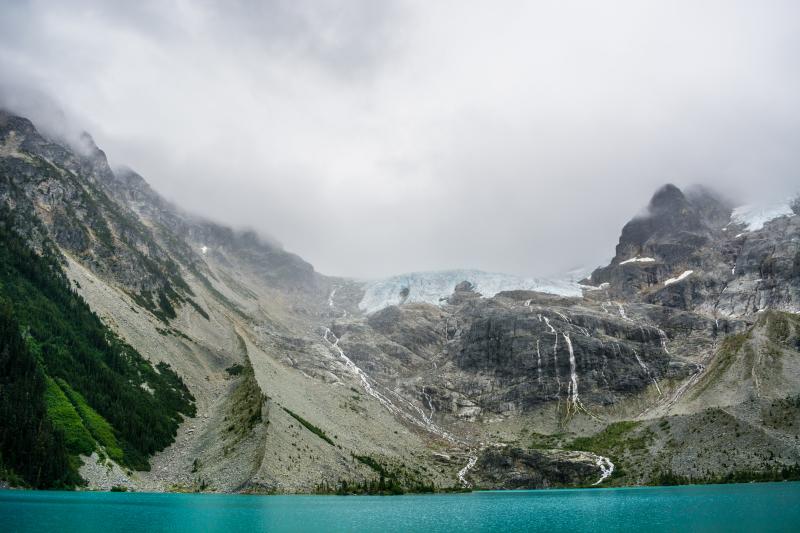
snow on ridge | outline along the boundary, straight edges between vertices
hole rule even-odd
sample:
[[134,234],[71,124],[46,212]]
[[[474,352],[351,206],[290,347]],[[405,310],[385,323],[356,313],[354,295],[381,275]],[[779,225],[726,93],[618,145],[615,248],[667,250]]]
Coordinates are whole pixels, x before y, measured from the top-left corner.
[[434,272],[415,272],[367,282],[364,287],[365,293],[359,305],[360,309],[368,313],[374,312],[389,306],[399,304],[403,301],[400,293],[404,289],[408,288],[408,295],[404,302],[423,302],[437,305],[443,303],[453,292],[456,285],[463,281],[468,281],[474,285],[475,291],[486,297],[491,297],[503,291],[512,290],[530,290],[564,296],[582,296],[582,290],[575,277],[560,279],[547,279],[525,278],[507,274],[487,272],[476,270],[450,270]]
[[743,205],[734,209],[731,215],[731,223],[744,225],[748,231],[757,231],[763,228],[766,223],[777,218],[784,216],[793,216],[794,214],[788,202],[789,201],[765,205]]
[[648,257],[638,257],[638,256],[626,260],[619,263],[621,265],[638,262],[646,263],[647,262],[654,262],[655,260],[654,258]]
[[664,281],[664,285],[667,286],[681,281],[693,273],[693,270],[687,270],[682,273],[678,276],[674,278],[670,278]]

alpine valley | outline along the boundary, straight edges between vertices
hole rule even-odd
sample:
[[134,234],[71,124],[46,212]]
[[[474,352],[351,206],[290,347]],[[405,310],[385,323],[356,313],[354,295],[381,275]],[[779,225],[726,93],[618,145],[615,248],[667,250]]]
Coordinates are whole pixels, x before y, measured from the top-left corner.
[[799,479],[800,467],[800,201],[762,209],[734,206],[710,189],[665,186],[656,192],[648,207],[623,227],[614,257],[606,267],[560,279],[528,279],[475,271],[416,273],[372,282],[326,276],[271,241],[193,216],[164,200],[134,171],[113,169],[88,135],[73,144],[46,136],[26,118],[0,111],[0,478],[5,485],[112,490],[289,493],[390,493],[462,490],[635,485]]

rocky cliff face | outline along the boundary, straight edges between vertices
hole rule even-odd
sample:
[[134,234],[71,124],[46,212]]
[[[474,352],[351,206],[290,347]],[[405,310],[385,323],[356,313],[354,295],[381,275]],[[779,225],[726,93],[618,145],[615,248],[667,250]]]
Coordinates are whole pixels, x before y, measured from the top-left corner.
[[[689,329],[680,340],[670,340],[662,327],[678,314],[655,315],[658,323],[646,314],[657,311],[646,305],[628,306],[621,304],[591,303],[578,299],[555,298],[523,291],[514,293],[503,293],[492,299],[458,297],[450,300],[456,303],[436,308],[429,306],[386,309],[371,316],[368,323],[375,337],[369,346],[353,346],[352,352],[357,361],[371,365],[380,376],[419,376],[415,395],[427,394],[436,409],[473,419],[479,413],[523,412],[552,403],[561,403],[564,418],[586,410],[587,404],[603,409],[652,387],[664,388],[699,371],[696,363],[670,352],[668,345],[693,342],[708,349],[711,343]],[[693,328],[710,326],[703,318],[692,316]],[[343,346],[351,346],[351,333],[344,332]],[[364,333],[353,331],[352,336],[364,344]],[[381,353],[387,360],[382,368],[377,365]]]
[[701,189],[687,196],[674,185],[666,185],[655,194],[645,212],[629,222],[623,227],[616,253],[609,266],[597,269],[591,276],[591,281],[596,284],[608,283],[611,291],[631,298],[642,291],[658,286],[660,282],[670,278],[677,268],[698,269],[709,260],[709,253],[716,255],[720,252],[715,245],[730,218],[731,208],[711,193]]
[[630,222],[623,228],[616,254],[609,266],[595,270],[590,279],[593,286],[603,286],[611,295],[687,310],[699,310],[716,318],[745,317],[765,309],[778,309],[796,313],[800,310],[798,277],[800,260],[798,244],[799,219],[787,207],[780,216],[768,217],[753,225],[745,218],[733,216],[731,206],[707,191],[695,191],[686,195],[669,184],[655,194],[646,213]]
[[515,447],[493,447],[486,450],[476,463],[474,475],[480,486],[495,490],[506,489],[556,488],[561,487],[590,486],[602,478],[602,470],[598,476],[597,456],[584,452],[556,450],[534,450]]
[[3,179],[0,183],[0,201],[13,210],[18,230],[26,235],[35,246],[43,246],[45,233],[65,253],[79,260],[94,272],[113,281],[138,297],[148,308],[165,317],[173,315],[172,304],[179,304],[191,295],[175,260],[157,241],[151,229],[132,213],[111,198],[107,186],[115,180],[104,154],[86,137],[80,150],[72,149],[44,138],[27,119],[0,113],[0,162]]
[[297,256],[287,252],[278,244],[251,231],[238,231],[186,213],[159,196],[140,175],[129,169],[123,169],[113,174],[114,178],[107,183],[108,190],[115,199],[126,206],[151,227],[161,241],[173,247],[172,254],[178,256],[183,263],[202,269],[204,264],[200,256],[208,254],[235,255],[246,261],[263,276],[268,277],[271,283],[296,290],[312,290],[318,281],[312,266]]
[[[799,394],[800,217],[784,214],[757,227],[737,215],[730,204],[705,189],[683,192],[671,185],[657,191],[646,211],[624,226],[613,261],[561,296],[516,288],[480,295],[480,282],[447,279],[449,295],[435,302],[417,301],[397,283],[380,284],[382,305],[360,305],[376,286],[320,275],[306,262],[265,238],[201,220],[164,201],[135,171],[110,169],[104,155],[87,139],[80,150],[42,136],[27,119],[0,113],[0,204],[14,216],[15,228],[35,247],[54,245],[74,286],[113,330],[153,362],[166,361],[181,374],[197,401],[197,416],[183,423],[173,446],[153,457],[150,473],[114,471],[114,483],[147,490],[310,491],[390,477],[408,486],[520,488],[652,482],[665,472],[694,476],[730,473],[731,461],[720,457],[686,460],[695,431],[720,446],[728,424],[746,425],[763,455],[737,454],[737,468],[765,471],[777,466],[763,458],[779,453],[782,468],[799,459],[791,446],[797,435],[793,397]],[[93,486],[108,487],[112,483],[97,469],[84,469]]]
[[[518,290],[483,298],[468,281],[455,286],[452,296],[438,305],[406,303],[376,311],[365,322],[357,317],[338,317],[334,324],[341,344],[354,360],[379,381],[399,390],[442,424],[450,422],[496,443],[499,436],[518,444],[521,420],[544,432],[589,431],[615,420],[651,420],[670,415],[701,413],[710,408],[738,408],[748,402],[776,401],[799,392],[793,369],[799,358],[793,341],[769,341],[768,324],[792,324],[798,310],[799,218],[785,208],[755,224],[734,214],[731,205],[704,188],[684,193],[670,184],[655,194],[646,212],[624,226],[614,260],[585,280],[583,297],[571,298]],[[481,464],[493,472],[482,481],[493,486],[501,480],[515,487],[529,461],[516,452],[515,457]],[[624,460],[651,462],[659,468],[697,477],[695,466],[648,454],[663,445],[652,431],[652,448]],[[655,470],[637,473],[640,481],[659,477]],[[745,460],[739,468],[765,468]],[[718,475],[722,465],[716,464],[706,475]],[[528,486],[542,486],[543,480],[530,478]],[[642,430],[642,439],[651,437],[649,430]]]

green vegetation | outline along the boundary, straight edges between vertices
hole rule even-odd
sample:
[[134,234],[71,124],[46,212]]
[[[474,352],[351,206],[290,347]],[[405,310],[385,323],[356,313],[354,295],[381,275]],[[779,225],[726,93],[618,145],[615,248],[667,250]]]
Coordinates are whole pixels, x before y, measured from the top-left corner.
[[530,443],[529,447],[532,449],[550,449],[559,448],[561,434],[551,435],[543,434],[535,432],[531,432],[530,437]]
[[773,342],[780,344],[785,344],[789,337],[790,331],[789,322],[784,314],[779,312],[770,312],[767,317],[767,330],[768,338]]
[[[0,175],[15,197],[18,206],[23,206],[30,211],[30,200],[17,182],[24,180],[35,183],[47,180],[63,183],[64,187],[74,192],[74,196],[52,212],[53,225],[58,233],[69,236],[68,246],[77,256],[96,261],[113,270],[116,264],[114,257],[121,253],[127,256],[127,261],[136,268],[147,281],[146,286],[158,288],[154,291],[134,291],[131,295],[140,304],[166,323],[175,315],[174,304],[180,304],[194,294],[181,275],[180,268],[173,260],[166,256],[155,241],[152,230],[144,224],[132,213],[114,201],[93,181],[63,169],[39,155],[27,154],[26,169],[8,165],[7,160],[0,161]],[[30,225],[30,220],[25,220],[24,226]]]
[[96,449],[95,440],[85,426],[81,417],[70,400],[54,379],[46,377],[47,387],[45,394],[45,400],[48,417],[55,428],[63,432],[67,451],[72,455],[89,455]]
[[19,325],[14,316],[12,307],[7,300],[0,298],[0,392],[0,473],[5,480],[17,485],[27,485],[34,488],[57,488],[73,486],[81,480],[70,463],[63,432],[54,427],[47,415],[47,406],[45,402],[45,393],[47,389],[47,378],[41,366],[21,336]]
[[137,304],[149,311],[160,320],[166,324],[172,319],[178,317],[170,299],[177,299],[178,295],[175,291],[169,288],[158,290],[154,295],[152,291],[143,291],[139,293],[130,293],[130,295]]
[[401,466],[393,469],[382,464],[371,456],[351,454],[353,459],[363,464],[371,469],[378,475],[378,479],[358,481],[339,480],[335,485],[329,485],[326,481],[314,487],[317,494],[330,494],[347,495],[366,494],[389,495],[399,495],[407,493],[431,493],[436,492],[434,485],[420,480],[418,476]]
[[621,421],[610,424],[603,430],[591,436],[585,437],[578,437],[563,447],[568,450],[587,451],[610,458],[615,465],[614,471],[611,478],[615,480],[624,479],[627,474],[626,469],[626,455],[634,455],[641,456],[647,453],[647,449],[653,438],[652,432],[647,428],[640,428],[641,423],[633,421]]
[[190,298],[186,298],[186,302],[190,304],[197,312],[207,320],[210,320],[210,317],[206,311],[197,303],[192,299]]
[[698,477],[676,475],[671,470],[658,472],[651,478],[651,484],[664,486],[698,484],[719,484],[780,481],[800,481],[800,465],[795,465],[759,471],[755,470],[738,470],[721,475]]
[[242,364],[236,363],[225,369],[227,373],[231,376],[236,376],[241,375],[245,368]]
[[382,476],[386,476],[389,472],[377,461],[369,456],[361,455],[357,455],[353,454],[353,458],[370,468]]
[[205,275],[198,270],[194,265],[190,265],[189,271],[194,275],[195,279],[199,280],[203,285],[215,298],[219,302],[233,312],[242,317],[248,319],[240,307],[227,298],[225,295],[218,291]]
[[799,395],[771,401],[769,405],[762,408],[762,421],[767,427],[784,430],[788,430],[796,425],[800,426],[800,395]]
[[234,444],[249,434],[256,425],[263,420],[263,410],[266,397],[262,392],[256,380],[253,369],[248,359],[244,365],[238,365],[239,369],[235,375],[241,377],[239,383],[231,396],[229,407],[225,420],[230,422],[226,429],[228,433],[234,433],[236,438],[234,442],[229,442],[228,446]]
[[307,429],[332,446],[335,446],[335,444],[327,435],[324,430],[314,425],[297,414],[293,412],[285,407],[282,407],[284,411],[291,416]]
[[330,485],[326,482],[316,485],[315,490],[316,494],[361,495],[400,495],[410,492],[422,493],[431,492],[435,490],[433,486],[425,487],[425,490],[407,490],[394,479],[387,480],[381,476],[377,481],[365,480],[360,482],[356,482],[345,480],[341,480],[333,486]]
[[[172,442],[182,416],[193,416],[195,412],[192,397],[182,380],[163,362],[155,368],[103,324],[78,294],[74,293],[61,269],[58,256],[49,242],[45,240],[40,256],[15,232],[13,222],[19,213],[0,211],[0,298],[3,310],[0,332],[0,380],[2,384],[0,428],[0,460],[5,471],[14,473],[27,484],[34,487],[72,486],[80,481],[72,457],[89,449],[86,431],[122,464],[130,468],[149,469],[148,456]],[[68,408],[63,397],[68,399],[74,410]],[[74,418],[76,412],[82,424]]]
[[[746,344],[752,333],[749,331],[745,333],[733,334],[724,337],[712,362],[692,394],[692,398],[696,399],[713,384],[718,382],[718,380],[731,365],[734,361],[738,353],[745,347],[749,350],[753,348]],[[749,357],[753,357],[753,354],[745,354]]]
[[640,422],[628,421],[622,421],[610,424],[605,429],[594,435],[587,437],[579,437],[566,445],[564,449],[587,451],[598,454],[605,455],[619,454],[625,450],[642,450],[646,448],[651,438],[649,434],[643,433],[632,437],[631,432],[639,426]]
[[[180,268],[172,259],[165,257],[154,260],[152,251],[158,248],[150,229],[129,212],[123,209],[108,196],[90,181],[73,178],[76,185],[83,195],[81,205],[89,211],[88,219],[92,231],[109,251],[123,246],[134,256],[137,264],[159,288],[154,295],[141,291],[150,305],[148,309],[155,315],[166,322],[170,318],[175,318],[173,303],[183,303],[187,296],[193,296],[193,292],[181,275]],[[71,226],[82,218],[73,215],[68,220]],[[148,254],[141,250],[146,249]]]
[[123,452],[118,443],[111,425],[93,409],[88,404],[81,394],[71,389],[67,383],[62,379],[58,379],[58,384],[69,399],[79,415],[84,425],[89,431],[96,441],[103,446],[111,459],[118,462],[124,462],[124,457]]

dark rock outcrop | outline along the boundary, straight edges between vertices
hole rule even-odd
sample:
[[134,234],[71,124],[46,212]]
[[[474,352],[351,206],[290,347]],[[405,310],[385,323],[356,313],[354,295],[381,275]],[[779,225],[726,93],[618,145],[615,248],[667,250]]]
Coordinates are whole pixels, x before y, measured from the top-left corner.
[[593,456],[582,452],[572,452],[560,450],[547,450],[523,449],[516,447],[493,447],[485,450],[480,456],[471,475],[475,479],[478,486],[484,489],[536,489],[558,487],[581,486],[589,485],[599,479],[601,472]]

